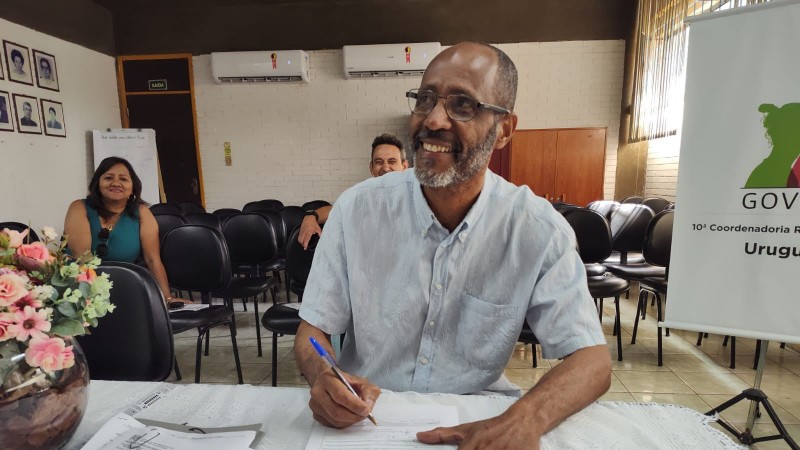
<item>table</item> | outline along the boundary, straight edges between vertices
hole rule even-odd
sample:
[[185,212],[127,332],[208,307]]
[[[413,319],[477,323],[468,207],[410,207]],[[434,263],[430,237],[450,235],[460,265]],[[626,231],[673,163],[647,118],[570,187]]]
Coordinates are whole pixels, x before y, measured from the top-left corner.
[[[261,422],[265,435],[256,449],[303,450],[314,422],[308,406],[309,390],[305,388],[278,388],[243,385],[180,385],[165,383],[95,381],[90,382],[88,408],[80,426],[65,448],[77,450],[109,419],[121,411],[126,411],[135,417],[189,424],[202,427],[241,425]],[[711,419],[683,406],[648,403],[596,402],[558,426],[542,439],[541,450],[570,449],[672,449],[676,450],[747,449],[709,425]],[[378,401],[390,404],[439,404],[457,406],[461,423],[497,416],[505,410],[517,399],[501,396],[464,396],[445,394],[396,393],[385,390]]]

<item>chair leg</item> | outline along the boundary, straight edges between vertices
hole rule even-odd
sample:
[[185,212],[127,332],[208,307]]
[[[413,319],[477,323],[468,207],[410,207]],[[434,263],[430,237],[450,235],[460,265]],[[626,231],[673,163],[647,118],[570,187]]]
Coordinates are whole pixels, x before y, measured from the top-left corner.
[[200,332],[197,339],[196,357],[195,378],[195,383],[199,383],[200,381],[201,362],[201,358],[203,338],[206,333]]
[[238,382],[239,384],[243,384],[243,377],[242,372],[236,339],[236,331],[235,318],[233,314],[232,314],[229,322],[229,326],[234,356],[235,364],[237,372]]
[[210,329],[207,329],[204,334],[205,334],[205,353],[204,351],[205,356],[209,356],[210,336]]
[[785,342],[781,342],[780,344],[780,348],[783,349],[787,348],[786,347],[786,343]]
[[277,373],[278,357],[277,359],[278,348],[277,344],[278,342],[278,334],[273,331],[272,350],[272,386],[277,388]]
[[[663,366],[662,335],[662,330],[660,326],[657,326],[658,337],[657,342],[657,351],[658,365],[659,367]],[[657,292],[654,297],[656,302],[657,312],[657,320],[659,321],[661,320],[662,312],[661,300],[660,296]]]
[[727,334],[724,338],[722,345],[724,347],[726,347],[728,344],[729,340],[729,336]]
[[753,366],[753,370],[757,370],[758,362],[760,356],[761,346],[760,348],[761,342],[761,340],[757,340],[756,345],[756,350],[754,358]]
[[696,345],[696,346],[700,346],[702,342],[703,337],[703,333],[699,331],[697,340]]
[[175,357],[174,362],[174,372],[175,370],[176,380],[178,381],[182,380],[182,375],[181,377],[180,369],[178,364],[177,357]]
[[[646,320],[647,301],[647,300],[649,296],[647,291],[644,291],[644,298],[642,306],[641,314],[641,318],[642,320]],[[642,292],[641,288],[641,284],[640,286],[640,296]]]
[[532,356],[533,362],[532,364],[533,368],[537,368],[538,366],[538,362],[537,353],[536,344],[531,344],[532,346]]
[[637,313],[636,311],[634,326],[632,335],[631,344],[635,344],[638,328],[640,317],[640,312],[646,305],[646,295],[647,297],[646,291],[641,291],[640,289],[639,296],[637,306]]
[[603,303],[604,299],[603,298],[599,298],[599,306],[598,310],[600,322],[601,326],[602,325],[603,309]]
[[618,294],[615,298],[615,325],[617,341],[618,361],[623,361],[622,352],[621,331],[620,308],[619,301],[620,303],[620,297]]
[[[262,351],[261,332],[260,330],[261,326],[258,308],[258,300],[255,296],[253,304],[254,308],[255,320],[257,339],[257,356],[260,357],[262,356]],[[266,294],[262,293],[265,299],[266,301]]]
[[735,369],[735,364],[736,356],[735,352],[736,346],[736,337],[732,336],[730,341],[731,343],[731,348],[730,369]]

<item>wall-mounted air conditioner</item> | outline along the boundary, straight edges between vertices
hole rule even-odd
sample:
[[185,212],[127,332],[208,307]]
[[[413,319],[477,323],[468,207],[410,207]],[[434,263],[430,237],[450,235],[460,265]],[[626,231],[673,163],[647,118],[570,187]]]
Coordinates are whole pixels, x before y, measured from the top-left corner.
[[309,82],[309,56],[305,51],[297,50],[277,51],[220,52],[211,53],[211,65],[213,78],[217,83],[278,82]]
[[343,52],[345,78],[372,77],[411,76],[421,76],[428,64],[441,50],[440,43],[436,42],[430,43],[414,43],[344,46]]

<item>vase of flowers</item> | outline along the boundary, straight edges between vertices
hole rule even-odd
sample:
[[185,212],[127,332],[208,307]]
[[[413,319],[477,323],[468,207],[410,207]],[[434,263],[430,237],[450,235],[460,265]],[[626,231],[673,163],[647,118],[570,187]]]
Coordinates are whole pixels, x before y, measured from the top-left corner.
[[85,411],[89,378],[87,363],[73,336],[85,334],[90,327],[98,326],[98,319],[115,309],[109,300],[111,285],[107,275],[97,275],[95,270],[101,261],[90,253],[74,258],[66,253],[66,239],[58,236],[52,228],[46,227],[42,230],[43,242],[29,242],[27,229],[22,233],[7,229],[0,231],[0,450],[60,448],[74,433]]

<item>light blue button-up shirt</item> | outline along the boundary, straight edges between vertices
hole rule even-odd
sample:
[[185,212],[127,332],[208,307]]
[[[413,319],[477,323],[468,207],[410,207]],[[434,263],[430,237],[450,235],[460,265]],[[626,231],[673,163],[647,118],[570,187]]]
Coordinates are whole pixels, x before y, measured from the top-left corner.
[[344,371],[368,378],[380,387],[396,391],[467,393],[482,391],[501,378],[526,317],[541,344],[544,358],[559,358],[585,347],[606,343],[586,282],[585,269],[575,249],[575,235],[565,220],[543,199],[535,197],[528,187],[518,187],[487,171],[481,194],[461,224],[451,233],[438,222],[428,205],[412,169],[367,180],[343,192],[333,207],[318,245],[300,311],[301,318],[328,334],[347,333],[338,362]]

